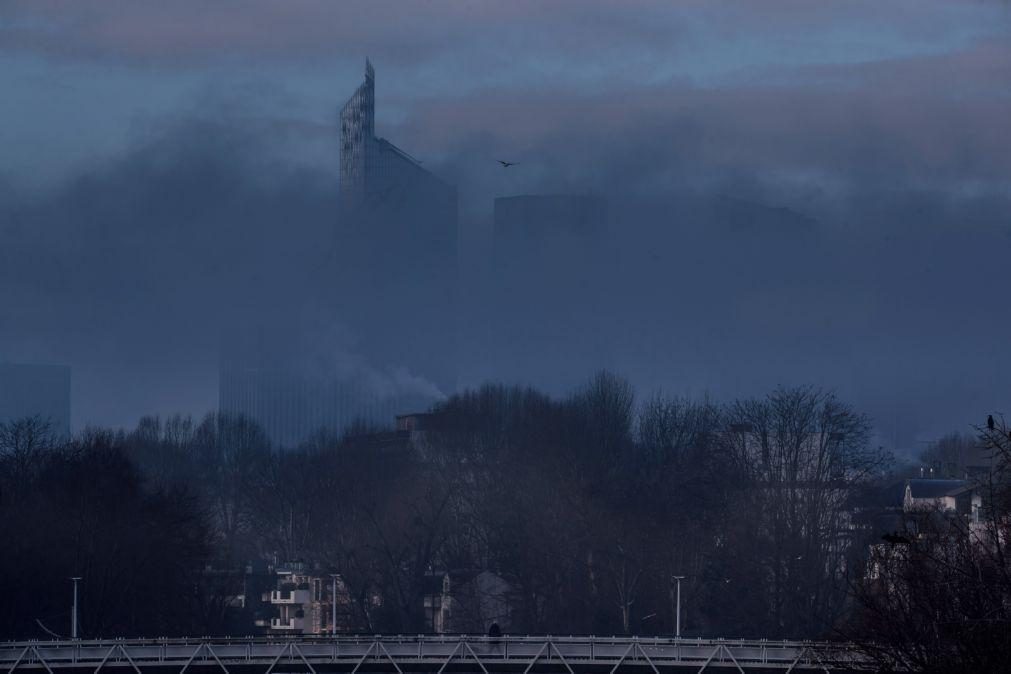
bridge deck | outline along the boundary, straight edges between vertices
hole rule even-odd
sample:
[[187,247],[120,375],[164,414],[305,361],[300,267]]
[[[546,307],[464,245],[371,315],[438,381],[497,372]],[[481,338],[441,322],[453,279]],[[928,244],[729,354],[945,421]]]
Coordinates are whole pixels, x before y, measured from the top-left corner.
[[619,673],[656,674],[686,671],[788,672],[793,671],[849,672],[861,670],[866,663],[852,645],[822,642],[807,642],[607,637],[506,636],[496,638],[462,635],[410,636],[266,637],[198,639],[142,639],[0,642],[0,674],[12,674],[17,670],[43,670],[50,674],[77,674],[107,670],[109,674],[252,674],[354,674],[372,672],[435,674],[466,672],[482,674],[614,674]]

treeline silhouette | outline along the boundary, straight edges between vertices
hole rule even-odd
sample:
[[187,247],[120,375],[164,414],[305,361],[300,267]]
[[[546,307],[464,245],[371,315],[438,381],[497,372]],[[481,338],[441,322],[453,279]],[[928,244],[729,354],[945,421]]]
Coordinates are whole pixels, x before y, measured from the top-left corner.
[[81,576],[81,633],[85,636],[247,634],[254,628],[235,606],[247,562],[265,559],[302,560],[341,575],[350,594],[352,628],[365,632],[425,632],[423,601],[434,573],[489,570],[506,581],[511,612],[508,629],[515,632],[672,634],[675,625],[675,576],[681,576],[682,632],[687,635],[811,638],[831,635],[848,609],[848,585],[866,553],[870,533],[853,519],[864,490],[882,474],[889,457],[869,445],[869,420],[830,393],[813,388],[778,389],[763,397],[725,402],[657,395],[638,401],[627,380],[603,371],[567,398],[553,398],[535,390],[493,385],[456,395],[437,405],[410,439],[356,428],[339,437],[320,432],[295,449],[273,449],[261,429],[247,419],[211,414],[198,423],[183,417],[144,419],[129,433],[91,428],[68,440],[53,437],[42,419],[25,419],[0,426],[0,633],[4,638],[40,638],[69,632],[70,576]]

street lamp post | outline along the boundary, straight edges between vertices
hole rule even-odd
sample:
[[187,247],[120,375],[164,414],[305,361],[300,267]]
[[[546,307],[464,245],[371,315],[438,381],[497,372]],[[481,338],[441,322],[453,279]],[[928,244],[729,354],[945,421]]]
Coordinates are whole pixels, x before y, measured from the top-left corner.
[[336,635],[337,592],[337,584],[338,574],[330,574],[332,581],[332,587],[331,604],[332,608],[331,623],[331,635],[335,637]]
[[680,581],[686,577],[672,574],[671,579],[676,582],[676,625],[675,638],[681,638],[681,627],[680,604]]
[[72,577],[73,585],[73,594],[72,617],[71,633],[72,639],[76,640],[78,637],[78,582],[82,577]]

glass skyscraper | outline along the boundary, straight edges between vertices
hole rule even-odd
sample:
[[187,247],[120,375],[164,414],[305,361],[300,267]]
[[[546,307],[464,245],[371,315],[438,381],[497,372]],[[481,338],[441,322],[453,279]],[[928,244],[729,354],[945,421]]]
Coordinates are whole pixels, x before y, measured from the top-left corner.
[[[244,415],[261,424],[275,443],[290,446],[323,428],[340,433],[355,419],[373,423],[392,422],[394,414],[423,411],[443,394],[452,393],[456,383],[457,196],[455,188],[422,167],[420,162],[375,133],[375,70],[367,60],[364,79],[340,111],[340,212],[334,239],[336,244],[330,264],[318,281],[329,320],[350,337],[340,349],[297,333],[299,326],[273,325],[247,326],[228,342],[221,358],[219,405],[222,412]],[[315,361],[308,353],[347,349],[339,358],[357,363],[351,374]]]

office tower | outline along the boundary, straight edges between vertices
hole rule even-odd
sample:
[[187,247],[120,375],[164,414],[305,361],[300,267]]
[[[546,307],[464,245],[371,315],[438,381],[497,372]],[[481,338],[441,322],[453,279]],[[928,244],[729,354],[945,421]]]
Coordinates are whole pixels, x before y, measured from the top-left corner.
[[608,203],[601,197],[579,195],[521,195],[495,199],[494,212],[492,279],[486,316],[488,357],[494,368],[484,376],[561,391],[586,379],[593,371],[611,365],[612,356],[607,338],[609,303],[614,300],[613,261],[616,252],[607,249]]
[[337,312],[361,345],[363,354],[374,366],[401,368],[429,380],[447,394],[455,388],[456,370],[457,199],[456,189],[421,166],[420,162],[387,140],[376,135],[375,112],[375,70],[366,62],[365,79],[340,111],[341,137],[341,213],[338,228],[339,249],[335,263]]
[[457,279],[457,198],[455,189],[425,169],[415,159],[375,133],[375,71],[367,61],[364,80],[340,111],[340,211],[329,268],[313,277],[312,297],[323,298],[314,308],[316,323],[309,326],[297,319],[283,321],[267,316],[251,316],[233,329],[222,346],[219,380],[219,409],[224,413],[242,414],[259,423],[274,443],[290,447],[322,428],[339,434],[355,420],[389,424],[396,415],[422,411],[455,388],[455,286]]

